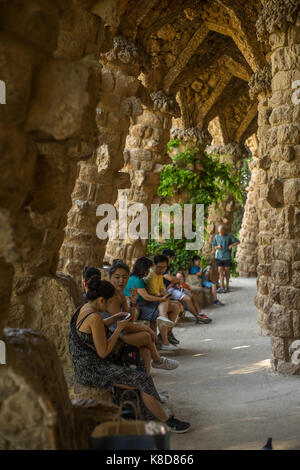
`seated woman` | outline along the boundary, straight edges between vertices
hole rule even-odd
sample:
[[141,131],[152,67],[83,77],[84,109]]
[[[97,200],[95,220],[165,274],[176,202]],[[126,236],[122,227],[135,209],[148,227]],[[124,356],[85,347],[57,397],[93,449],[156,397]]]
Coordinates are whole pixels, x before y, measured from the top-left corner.
[[[129,267],[121,260],[114,260],[109,272],[109,278],[116,291],[111,303],[107,310],[108,316],[113,315],[119,312],[130,312],[132,316],[132,321],[128,323],[125,330],[120,335],[121,339],[126,343],[139,347],[142,356],[146,364],[147,373],[150,373],[152,358],[152,367],[155,368],[170,370],[177,368],[180,363],[176,360],[160,356],[155,345],[156,335],[152,329],[145,325],[139,325],[133,322],[137,315],[137,303],[138,293],[136,288],[130,290],[130,297],[126,297],[123,292],[129,277]],[[115,328],[115,324],[111,328]]]
[[146,257],[139,257],[135,263],[124,291],[125,297],[130,297],[131,293],[130,290],[136,288],[138,293],[137,304],[139,311],[139,319],[144,320],[153,321],[157,320],[158,325],[161,335],[164,340],[162,345],[162,349],[167,350],[176,350],[176,347],[170,344],[166,333],[170,327],[174,326],[178,316],[178,310],[174,311],[174,305],[169,305],[169,295],[152,295],[148,293],[144,279],[149,273],[149,271],[153,264],[151,260]]
[[[156,419],[167,424],[175,432],[185,432],[190,428],[190,424],[167,415],[160,402],[159,397],[151,376],[146,373],[142,360],[141,364],[142,370],[126,368],[118,364],[120,360],[119,339],[120,334],[130,322],[121,320],[127,315],[121,312],[104,320],[98,312],[103,312],[108,308],[115,293],[115,289],[110,282],[101,280],[96,276],[88,280],[87,291],[87,303],[77,309],[71,320],[69,332],[69,348],[72,358],[76,378],[78,382],[87,386],[104,388],[112,392],[115,401],[119,401],[119,393],[121,389],[132,390],[137,390],[140,396],[143,413],[146,419]],[[112,334],[108,328],[113,322],[117,322],[117,327]]]
[[205,271],[200,264],[201,258],[197,255],[195,255],[192,259],[192,265],[189,270],[189,274],[197,276],[198,278],[202,280],[202,283],[203,287],[210,288],[212,289],[212,292],[215,306],[223,306],[224,304],[217,299],[217,287],[215,282],[209,280],[210,278],[210,269],[206,267]]

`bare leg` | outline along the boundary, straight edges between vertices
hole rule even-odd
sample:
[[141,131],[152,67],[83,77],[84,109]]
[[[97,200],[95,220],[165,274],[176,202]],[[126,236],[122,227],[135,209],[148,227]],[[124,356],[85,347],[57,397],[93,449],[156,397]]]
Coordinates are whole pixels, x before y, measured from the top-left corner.
[[150,350],[146,347],[141,347],[140,350],[141,357],[144,359],[146,366],[146,371],[149,375],[151,368],[151,354]]
[[218,270],[220,282],[220,286],[223,290],[224,288],[224,275],[223,268],[224,267],[220,266],[219,265]]
[[142,331],[140,332],[124,334],[123,335],[122,339],[127,343],[136,346],[140,348],[144,348],[148,349],[154,362],[159,363],[161,363],[162,360],[158,352],[150,334],[146,331]]
[[[141,391],[141,396],[145,405],[148,409],[155,417],[157,419],[162,422],[163,422],[167,421],[169,417],[165,411],[164,410],[161,404],[156,398],[151,395],[145,393],[145,392]],[[136,388],[127,386],[120,384],[114,384],[114,386],[119,388],[131,390],[136,390]]]
[[216,284],[213,284],[211,288],[212,289],[212,293],[214,301],[218,300],[217,299]]
[[186,304],[189,311],[196,317],[197,317],[198,313],[194,306],[194,305],[191,299],[188,295],[185,295],[182,300]]
[[167,301],[161,302],[160,302],[158,307],[159,313],[162,316],[168,318],[169,303],[168,299]]
[[226,284],[227,289],[229,289],[229,285],[230,273],[230,269],[229,267],[225,267]]
[[169,345],[168,336],[169,327],[160,323],[158,326],[162,339],[163,344],[165,345]]
[[194,292],[191,297],[193,303],[195,307],[195,308],[199,314],[201,311],[201,309],[199,299],[198,297]]

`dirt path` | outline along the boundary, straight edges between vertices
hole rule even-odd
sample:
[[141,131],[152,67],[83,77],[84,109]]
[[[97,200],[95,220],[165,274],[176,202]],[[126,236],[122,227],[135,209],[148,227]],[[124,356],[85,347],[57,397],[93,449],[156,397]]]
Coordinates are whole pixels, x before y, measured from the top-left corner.
[[205,313],[213,319],[212,324],[195,326],[192,318],[187,319],[174,329],[175,336],[181,341],[181,348],[176,354],[168,353],[180,361],[180,367],[173,372],[153,370],[154,380],[159,390],[168,390],[170,397],[170,404],[176,416],[191,422],[194,428],[186,434],[172,434],[171,449],[259,449],[269,437],[273,437],[274,449],[300,449],[300,377],[285,377],[274,374],[270,368],[270,338],[257,335],[256,312],[254,298],[256,291],[256,278],[236,278],[231,281],[232,292],[219,297],[227,305],[223,307],[203,309]]

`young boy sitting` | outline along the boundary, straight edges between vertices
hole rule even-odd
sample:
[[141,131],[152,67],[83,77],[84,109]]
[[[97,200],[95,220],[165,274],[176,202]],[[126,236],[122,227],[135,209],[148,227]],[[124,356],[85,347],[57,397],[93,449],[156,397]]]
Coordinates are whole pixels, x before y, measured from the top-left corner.
[[192,259],[192,265],[189,270],[189,274],[197,276],[198,278],[202,280],[202,286],[208,288],[212,289],[212,293],[214,301],[214,305],[219,306],[223,306],[224,304],[217,299],[217,288],[216,284],[212,281],[208,280],[210,279],[210,269],[209,265],[204,271],[200,264],[201,258],[197,255],[195,255]]

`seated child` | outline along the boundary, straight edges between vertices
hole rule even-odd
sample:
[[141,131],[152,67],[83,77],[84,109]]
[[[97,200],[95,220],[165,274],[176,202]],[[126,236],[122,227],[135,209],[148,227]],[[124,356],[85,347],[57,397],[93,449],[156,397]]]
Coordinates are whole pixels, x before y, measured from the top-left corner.
[[210,288],[212,289],[212,292],[214,301],[214,305],[219,306],[223,306],[224,304],[217,299],[217,288],[216,284],[212,281],[208,280],[210,279],[210,266],[208,266],[204,271],[200,263],[201,258],[197,255],[195,255],[192,259],[192,265],[189,270],[189,274],[197,276],[198,278],[202,280],[202,283],[203,287]]

